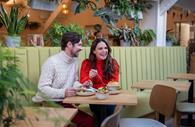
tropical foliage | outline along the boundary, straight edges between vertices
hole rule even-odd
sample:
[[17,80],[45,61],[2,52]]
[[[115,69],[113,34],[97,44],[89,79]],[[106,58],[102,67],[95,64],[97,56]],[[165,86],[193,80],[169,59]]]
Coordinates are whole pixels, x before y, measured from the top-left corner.
[[87,9],[88,8],[92,9],[94,12],[97,8],[96,2],[95,4],[93,1],[89,0],[71,0],[77,3],[77,5],[74,13],[76,14],[81,12]]
[[[78,11],[79,9],[84,10],[91,7],[91,8],[94,12],[94,16],[97,16],[101,18],[108,28],[111,34],[117,37],[121,40],[123,40],[128,43],[132,43],[130,45],[134,46],[147,45],[156,38],[154,31],[150,29],[142,31],[139,27],[139,19],[141,18],[140,13],[145,12],[146,10],[151,8],[152,6],[148,1],[144,0],[104,0],[104,6],[97,8],[97,3],[102,1],[96,0],[96,3],[91,0],[86,0],[82,1],[78,0],[72,0],[78,3],[75,13],[79,13],[82,11]],[[115,24],[120,20],[123,18],[125,18],[134,22],[134,27],[130,28],[126,25],[120,28],[117,28]]]
[[75,24],[70,24],[66,26],[63,25],[59,23],[54,23],[50,29],[48,31],[46,36],[46,40],[47,42],[50,41],[53,47],[54,46],[60,46],[60,42],[62,35],[66,32],[76,32],[80,34],[81,36],[82,34],[82,37],[83,41],[87,41],[87,44],[91,43],[91,42],[87,37],[85,34],[84,28],[83,30],[79,25]]
[[4,50],[0,47],[0,94],[0,126],[7,127],[11,126],[10,125],[13,121],[13,119],[18,118],[18,119],[23,117],[24,113],[23,109],[23,105],[30,103],[31,98],[30,98],[34,93],[34,88],[29,88],[36,85],[32,85],[21,73],[18,69],[17,66],[18,61],[16,57],[14,57],[12,53],[7,50]]
[[179,42],[172,33],[167,32],[166,37],[166,45],[168,46],[172,45],[177,46],[180,44]]
[[113,36],[115,36],[119,37],[119,40],[124,40],[124,42],[129,43],[130,43],[130,46],[143,46],[147,45],[156,38],[156,35],[153,30],[149,29],[143,31],[138,27],[129,28],[126,24],[124,27],[118,28],[115,26],[110,27],[110,31]]
[[28,14],[25,15],[21,17],[19,17],[19,8],[15,6],[12,6],[10,12],[10,13],[9,15],[2,4],[0,6],[0,20],[6,29],[8,34],[8,35],[12,36],[16,36],[20,34],[24,30],[26,25],[28,21],[28,16],[27,16]]
[[91,8],[94,12],[94,16],[98,16],[107,24],[112,24],[117,22],[124,17],[128,19],[140,20],[139,19],[138,11],[139,12],[143,12],[152,7],[152,5],[148,2],[145,0],[104,0],[104,6],[102,7],[97,8],[97,4],[102,0],[96,0],[96,2],[93,2],[93,0],[72,0],[78,3],[75,10],[75,14],[79,13],[89,8]]

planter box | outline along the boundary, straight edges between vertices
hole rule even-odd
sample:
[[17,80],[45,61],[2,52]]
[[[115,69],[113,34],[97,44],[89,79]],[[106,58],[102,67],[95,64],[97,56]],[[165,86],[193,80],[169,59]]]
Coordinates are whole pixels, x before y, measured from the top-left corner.
[[43,0],[31,0],[30,3],[31,8],[36,9],[50,11],[54,11],[58,4],[59,3],[55,0],[53,1]]

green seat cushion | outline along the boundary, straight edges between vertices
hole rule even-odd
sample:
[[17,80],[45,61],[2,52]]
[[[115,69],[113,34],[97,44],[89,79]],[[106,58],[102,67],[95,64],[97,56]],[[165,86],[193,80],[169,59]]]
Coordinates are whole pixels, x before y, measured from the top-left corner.
[[141,117],[148,114],[153,112],[153,111],[150,107],[149,103],[150,93],[152,91],[138,91],[140,92],[136,92],[136,93],[138,97],[138,105],[134,106],[125,106],[125,107],[121,114],[121,117],[125,118],[134,117]]

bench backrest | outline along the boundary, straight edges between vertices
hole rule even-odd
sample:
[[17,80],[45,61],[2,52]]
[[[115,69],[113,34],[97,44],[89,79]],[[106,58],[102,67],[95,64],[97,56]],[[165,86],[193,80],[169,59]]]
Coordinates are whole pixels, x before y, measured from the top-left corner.
[[[186,72],[186,48],[182,47],[112,47],[112,56],[118,61],[120,68],[120,83],[124,89],[131,89],[131,85],[136,82],[143,80],[150,79],[165,79],[170,74],[178,72]],[[60,47],[26,47],[22,48],[11,48],[12,52],[19,58],[20,62],[19,66],[25,76],[27,76],[33,83],[37,84],[39,77],[42,65],[47,58],[52,55],[60,51]],[[87,58],[89,54],[90,49],[89,47],[85,47],[79,56],[80,62],[81,63],[83,59]]]

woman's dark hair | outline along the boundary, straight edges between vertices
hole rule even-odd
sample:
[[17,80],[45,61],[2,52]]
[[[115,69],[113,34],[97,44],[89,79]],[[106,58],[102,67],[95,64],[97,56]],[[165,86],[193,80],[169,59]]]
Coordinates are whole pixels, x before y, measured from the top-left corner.
[[104,42],[106,45],[108,49],[108,55],[106,59],[104,60],[103,69],[102,67],[103,71],[103,77],[106,79],[111,79],[113,77],[113,73],[115,68],[114,67],[114,63],[117,61],[115,60],[111,57],[111,49],[107,42],[107,41],[102,38],[98,38],[94,40],[91,46],[90,50],[89,59],[92,69],[96,69],[96,55],[94,54],[94,50],[95,50],[97,46],[100,42]]
[[77,43],[79,43],[82,38],[83,37],[79,34],[75,32],[68,32],[64,33],[62,38],[61,41],[61,50],[63,50],[67,47],[67,43],[70,41],[73,45]]

